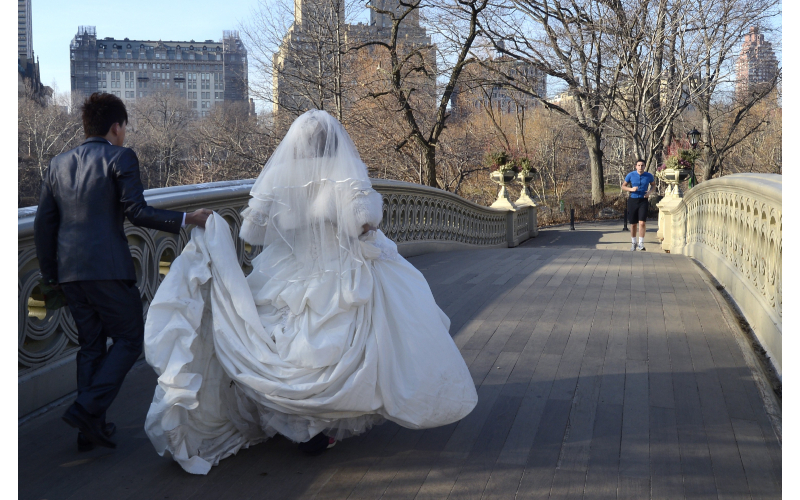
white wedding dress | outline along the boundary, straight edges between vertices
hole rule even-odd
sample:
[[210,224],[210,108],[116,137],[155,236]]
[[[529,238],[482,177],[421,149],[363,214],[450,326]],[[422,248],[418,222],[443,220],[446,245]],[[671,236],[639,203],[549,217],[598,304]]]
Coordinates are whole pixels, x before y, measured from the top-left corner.
[[356,435],[387,419],[407,428],[420,429],[448,424],[466,416],[478,402],[470,374],[448,332],[450,321],[437,305],[423,275],[398,254],[396,245],[377,229],[363,234],[365,224],[377,226],[382,216],[382,199],[371,187],[364,167],[343,127],[325,112],[311,111],[297,119],[255,183],[240,235],[249,243],[265,246],[253,262],[253,270],[246,278],[238,265],[231,230],[223,218],[214,213],[204,229],[193,228],[191,240],[173,263],[149,308],[145,331],[145,355],[160,377],[144,428],[159,454],[172,456],[188,473],[205,474],[221,459],[279,433],[296,442],[304,442],[321,432],[338,439]]

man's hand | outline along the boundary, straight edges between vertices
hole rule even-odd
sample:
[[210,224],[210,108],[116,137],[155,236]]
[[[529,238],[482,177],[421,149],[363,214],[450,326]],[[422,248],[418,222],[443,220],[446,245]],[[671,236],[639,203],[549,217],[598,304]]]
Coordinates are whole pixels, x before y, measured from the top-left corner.
[[185,223],[188,225],[193,224],[204,229],[206,221],[213,212],[209,209],[202,208],[190,213],[186,213]]
[[369,231],[376,230],[377,228],[368,224],[364,224],[362,227],[363,231],[362,230],[362,234],[365,234],[369,232]]

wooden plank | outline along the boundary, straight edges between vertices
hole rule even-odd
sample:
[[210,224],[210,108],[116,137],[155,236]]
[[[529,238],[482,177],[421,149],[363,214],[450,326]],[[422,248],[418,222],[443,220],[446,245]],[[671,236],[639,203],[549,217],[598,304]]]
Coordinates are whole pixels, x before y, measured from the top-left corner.
[[[539,359],[526,391],[487,485],[484,494],[485,499],[503,499],[513,497],[517,490],[529,455],[533,450],[536,433],[532,431],[538,428],[542,420],[545,407],[555,374],[560,360],[560,356],[542,354]],[[536,343],[532,342],[530,351],[541,353],[541,349],[533,348]],[[527,345],[523,355],[529,350]]]
[[[156,383],[157,377],[150,367],[143,362],[139,362],[130,371],[114,403],[108,411],[107,420],[116,424],[118,429],[113,439],[118,444],[115,450],[99,447],[88,453],[78,453],[76,444],[77,432],[62,422],[60,417],[72,401],[52,410],[33,426],[27,428],[27,432],[20,432],[20,447],[32,445],[31,434],[38,435],[40,430],[48,429],[45,435],[50,442],[32,450],[50,450],[47,454],[36,453],[47,460],[40,465],[38,471],[48,471],[46,481],[39,480],[24,483],[19,492],[20,498],[65,498],[80,490],[85,494],[84,498],[101,496],[111,489],[121,491],[121,496],[141,485],[140,477],[155,473],[159,466],[171,467],[175,464],[158,456],[144,432],[144,420]],[[20,471],[29,467],[22,453],[19,462]],[[177,473],[184,473],[178,466]],[[97,480],[87,481],[89,477]]]
[[545,406],[526,465],[516,498],[520,499],[531,498],[537,499],[549,496],[552,483],[566,429],[571,406],[571,401],[549,399]]
[[511,372],[520,354],[514,353],[500,353],[496,362],[497,367],[489,372],[484,383],[478,389],[478,404],[474,410],[458,423],[452,435],[440,454],[440,460],[430,471],[418,493],[418,498],[438,498],[450,492],[461,468],[494,406],[504,384]]
[[663,294],[662,299],[666,316],[670,318],[666,325],[672,368],[673,391],[675,404],[676,425],[678,433],[685,493],[687,498],[717,499],[717,494],[702,416],[701,405],[692,364],[691,356],[675,294]]
[[646,294],[648,305],[645,312],[647,325],[647,357],[648,365],[650,406],[655,406],[663,408],[674,408],[674,404],[671,363],[665,324],[664,308],[661,299],[661,294],[648,293]]
[[564,441],[559,459],[559,470],[578,471],[585,472],[588,466],[589,455],[599,395],[601,370],[603,360],[599,358],[584,358],[581,367],[581,371],[569,418],[569,432]]
[[[718,309],[731,334],[723,336],[735,366],[748,366],[749,376],[742,376],[738,379],[753,411],[753,417],[760,427],[771,461],[773,475],[780,485],[782,474],[781,466],[782,462],[782,452],[780,443],[771,419],[767,412],[767,404],[755,380],[759,376],[745,359],[743,350],[751,350],[749,342],[742,334],[723,298],[708,286],[714,296],[717,308],[711,308],[716,311]],[[723,390],[727,396],[728,391]],[[747,354],[752,356],[751,351]]]
[[[146,365],[142,375],[132,373],[129,399],[117,402],[120,449],[75,454],[74,433],[58,423],[58,414],[38,421],[36,429],[20,426],[20,498],[123,498],[262,497],[265,491],[277,498],[506,498],[545,495],[555,498],[678,498],[777,497],[781,492],[781,448],[732,329],[704,278],[684,256],[575,249],[517,249],[411,258],[428,278],[435,298],[452,312],[454,338],[479,388],[479,407],[471,420],[417,432],[388,422],[317,457],[301,456],[293,443],[278,437],[226,459],[204,477],[188,475],[172,460],[156,456],[141,427],[156,379]],[[25,449],[55,450],[26,457]],[[637,291],[644,294],[639,304],[630,299]],[[554,419],[556,404],[566,408]],[[47,481],[37,480],[45,470]]]
[[611,320],[611,332],[608,339],[607,348],[604,361],[603,376],[601,387],[600,401],[609,404],[622,404],[624,396],[625,372],[625,367],[628,333],[628,326],[630,307],[630,291],[625,288],[624,280],[618,283],[618,287],[615,291],[614,296],[613,310]]
[[[292,485],[291,490],[313,492],[314,498],[335,500],[347,498],[374,463],[376,456],[380,456],[384,448],[389,444],[400,429],[395,423],[387,423],[366,433],[360,441],[345,440],[319,457],[302,457],[309,469],[299,469],[300,474],[294,474],[282,467],[275,470],[276,475],[280,475],[282,470],[286,470],[287,476],[282,480]],[[230,491],[225,494],[224,498],[236,498],[248,491],[253,492],[252,486],[243,485],[243,491]],[[273,489],[275,496],[280,497],[279,490]],[[323,480],[311,482],[315,476]]]
[[773,474],[769,452],[764,441],[759,425],[755,422],[733,418],[731,419],[739,451],[741,455],[751,497],[755,499],[781,499],[781,489],[780,484]]
[[514,395],[506,395],[501,393],[498,397],[466,461],[450,494],[450,498],[469,500],[480,500],[495,464],[497,458],[504,444],[522,400],[522,394]]
[[440,453],[451,436],[458,423],[454,423],[443,427],[426,430],[417,444],[398,468],[397,472],[381,498],[386,499],[405,499],[414,498],[433,466],[440,462]]
[[641,498],[641,490],[649,492],[649,475],[650,471],[649,460],[649,408],[647,366],[645,362],[636,360],[628,360],[626,364],[625,387],[623,410],[623,419],[620,454],[619,485],[619,498]]
[[722,390],[708,345],[703,334],[696,307],[701,292],[693,285],[692,276],[683,275],[687,285],[688,293],[678,295],[677,299],[688,342],[699,395],[702,405],[703,424],[708,440],[708,446],[711,458],[717,492],[722,497],[740,497],[743,493],[747,495],[747,484]]
[[611,325],[612,311],[614,300],[613,292],[609,293],[605,288],[601,288],[601,291],[597,299],[597,304],[595,313],[593,317],[587,344],[585,351],[585,356],[599,358],[605,358],[606,351],[608,346],[608,340],[611,333]]
[[703,312],[698,317],[717,372],[721,375],[719,379],[724,396],[728,412],[731,418],[754,420],[755,416],[742,381],[752,377],[750,370],[741,356],[734,357],[732,351],[739,349],[732,337],[733,333],[725,320],[713,295],[716,291],[712,289],[709,283],[703,279],[704,293],[696,294],[702,299],[697,305]]
[[600,292],[600,288],[592,287],[587,287],[572,322],[570,334],[563,352],[562,361],[550,395],[550,399],[566,399],[570,400],[574,397],[576,384],[581,371],[582,361],[590,332],[593,317],[595,313]]
[[569,419],[567,434],[563,442],[557,469],[552,484],[551,498],[581,498],[583,494],[590,453],[600,386],[600,374],[603,362],[602,358],[584,358],[581,368],[581,372]]
[[685,498],[681,465],[680,447],[678,438],[675,409],[656,406],[650,406],[650,472],[652,483],[652,498],[667,500]]
[[[419,441],[426,431],[401,428],[395,435],[379,456],[373,457],[373,464],[365,474],[347,498],[351,500],[380,498],[392,482],[398,471],[407,463]],[[450,431],[455,427],[451,426]]]
[[601,499],[616,498],[618,477],[622,426],[623,408],[620,404],[599,403],[596,410],[583,499]]

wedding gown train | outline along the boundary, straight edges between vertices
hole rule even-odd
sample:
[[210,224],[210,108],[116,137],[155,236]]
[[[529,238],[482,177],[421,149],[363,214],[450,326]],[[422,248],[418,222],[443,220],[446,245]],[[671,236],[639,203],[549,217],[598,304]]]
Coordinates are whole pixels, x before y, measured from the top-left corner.
[[[277,291],[255,271],[246,279],[238,265],[230,230],[224,219],[215,213],[208,221],[205,230],[194,228],[190,242],[172,265],[148,311],[145,344],[146,358],[160,376],[146,422],[146,431],[160,455],[171,455],[187,472],[205,474],[221,459],[279,433],[299,443],[323,432],[338,439],[358,434],[387,419],[414,430],[453,423],[468,414],[478,401],[474,386],[463,359],[448,333],[450,321],[436,304],[424,276],[397,253],[395,244],[377,230],[362,238],[363,248],[370,252],[368,268],[351,297],[333,296],[325,283],[292,283]],[[257,256],[252,265],[257,269],[260,263]]]
[[223,458],[279,433],[296,442],[304,442],[321,432],[338,439],[356,435],[387,419],[407,428],[420,429],[448,424],[466,416],[478,402],[475,387],[461,355],[449,335],[450,320],[436,304],[424,276],[397,253],[396,245],[379,230],[363,231],[378,226],[382,218],[382,197],[371,188],[366,168],[342,125],[323,110],[306,112],[295,121],[253,185],[239,236],[250,244],[264,247],[246,278],[238,264],[232,234],[226,221],[216,213],[207,220],[205,229],[193,228],[190,241],[172,264],[149,307],[145,329],[145,356],[160,376],[144,428],[159,454],[172,456],[187,472],[205,474]]

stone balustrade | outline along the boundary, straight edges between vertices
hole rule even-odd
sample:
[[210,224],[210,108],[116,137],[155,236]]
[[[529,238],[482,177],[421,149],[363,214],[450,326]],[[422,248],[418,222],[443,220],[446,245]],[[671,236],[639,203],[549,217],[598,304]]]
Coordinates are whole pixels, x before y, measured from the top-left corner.
[[774,174],[735,174],[704,182],[688,191],[684,198],[661,205],[659,236],[663,238],[662,247],[665,251],[687,255],[699,261],[728,291],[751,326],[780,376],[782,365],[782,176]]
[[[536,225],[536,207],[522,207],[515,211],[503,211],[477,205],[455,195],[438,189],[399,181],[373,180],[373,187],[382,194],[384,201],[384,217],[379,227],[388,237],[397,243],[400,253],[406,257],[436,251],[515,246],[538,233]],[[18,332],[19,416],[25,415],[75,390],[75,355],[78,349],[77,330],[68,309],[46,310],[38,292],[38,281],[40,277],[33,238],[33,224],[36,206],[18,210]],[[246,206],[253,179],[147,190],[145,196],[150,205],[160,208],[190,211],[203,207],[213,209],[228,221],[235,241],[238,259],[245,272],[249,272],[252,258],[260,252],[260,248],[250,246],[237,237],[241,223],[240,211]],[[129,241],[137,276],[137,284],[146,310],[170,265],[189,240],[190,234],[184,227],[178,235],[133,226],[126,222],[125,230]]]

